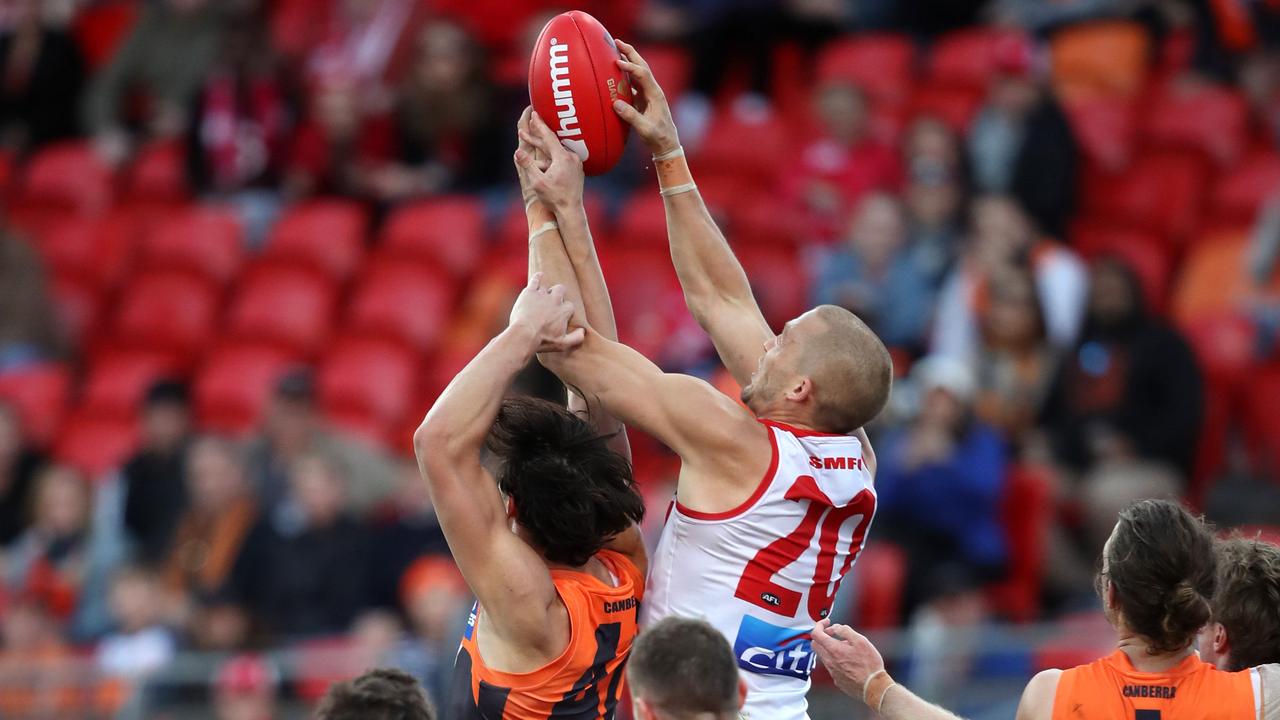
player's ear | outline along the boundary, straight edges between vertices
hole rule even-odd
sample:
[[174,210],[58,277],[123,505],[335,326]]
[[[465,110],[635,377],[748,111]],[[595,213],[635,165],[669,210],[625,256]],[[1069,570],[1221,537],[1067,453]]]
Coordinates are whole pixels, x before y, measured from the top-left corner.
[[1220,656],[1226,655],[1229,651],[1229,640],[1224,625],[1218,622],[1212,623],[1213,636],[1212,643],[1214,653]]
[[745,705],[748,694],[748,687],[744,679],[740,677],[738,685],[738,708],[742,709]]
[[793,402],[802,402],[811,397],[813,388],[812,380],[806,376],[799,376],[792,384],[790,389],[786,392],[785,398]]

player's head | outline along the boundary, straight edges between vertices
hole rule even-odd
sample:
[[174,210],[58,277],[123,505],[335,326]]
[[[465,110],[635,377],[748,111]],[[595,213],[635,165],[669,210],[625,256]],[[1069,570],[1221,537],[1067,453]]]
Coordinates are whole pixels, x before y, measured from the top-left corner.
[[644,504],[632,475],[629,461],[608,447],[608,437],[600,435],[587,421],[557,404],[531,398],[511,398],[504,401],[486,444],[496,461],[494,471],[500,491],[508,501],[508,510],[524,538],[550,562],[581,567],[613,537],[643,519]]
[[357,678],[332,685],[322,700],[316,712],[316,720],[434,720],[435,713],[421,685],[410,675],[398,669],[381,668],[370,670]]
[[1169,500],[1142,500],[1120,512],[1119,520],[1104,547],[1099,586],[1108,618],[1118,630],[1130,632],[1144,640],[1152,654],[1177,652],[1189,646],[1198,632],[1210,619],[1210,603],[1216,584],[1217,557],[1214,537],[1206,525],[1180,505]]
[[769,341],[749,384],[742,391],[742,399],[756,415],[767,417],[781,414],[802,419],[816,429],[834,433],[848,433],[865,425],[877,415],[887,402],[892,380],[892,360],[885,345],[866,324],[850,311],[833,305],[821,305],[786,323],[782,333]]
[[1199,648],[1203,659],[1225,670],[1235,671],[1264,664],[1280,662],[1280,547],[1258,540],[1247,539],[1237,535],[1219,542],[1217,586],[1211,601],[1213,619],[1199,634]]
[[706,621],[671,617],[657,623],[640,634],[633,646],[627,670],[637,720],[726,720],[736,718],[745,701],[747,689],[739,674],[732,650],[724,637]]

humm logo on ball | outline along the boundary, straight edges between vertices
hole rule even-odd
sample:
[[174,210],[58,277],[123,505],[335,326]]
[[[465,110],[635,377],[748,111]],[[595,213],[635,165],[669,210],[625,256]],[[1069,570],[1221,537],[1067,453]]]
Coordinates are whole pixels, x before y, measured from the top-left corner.
[[559,123],[557,134],[561,139],[563,144],[578,155],[585,162],[589,157],[589,151],[583,138],[570,87],[568,63],[568,45],[553,37],[550,41],[550,73]]

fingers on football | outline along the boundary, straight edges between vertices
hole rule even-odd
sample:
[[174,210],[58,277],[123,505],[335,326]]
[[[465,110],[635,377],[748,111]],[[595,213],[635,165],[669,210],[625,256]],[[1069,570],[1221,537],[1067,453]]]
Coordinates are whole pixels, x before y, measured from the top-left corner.
[[537,141],[534,145],[552,158],[557,160],[571,154],[560,142],[558,137],[535,111],[530,119],[530,128],[532,132],[532,138]]
[[644,119],[640,112],[634,107],[624,101],[619,99],[614,101],[612,105],[615,112],[626,122],[630,125],[638,127],[643,124]]

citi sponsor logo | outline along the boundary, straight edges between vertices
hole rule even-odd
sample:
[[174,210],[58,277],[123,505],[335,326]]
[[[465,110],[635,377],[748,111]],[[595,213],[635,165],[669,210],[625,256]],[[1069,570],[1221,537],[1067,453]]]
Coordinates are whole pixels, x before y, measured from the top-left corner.
[[840,457],[823,457],[809,456],[809,463],[814,469],[835,470],[864,470],[864,462],[863,458],[846,456]]
[[552,36],[550,40],[549,57],[550,73],[559,126],[556,133],[564,145],[577,154],[584,162],[590,155],[583,137],[570,85],[568,62],[569,45]]
[[739,667],[744,670],[760,674],[785,676],[807,681],[816,664],[816,656],[813,651],[809,631],[776,626],[749,616],[744,616],[733,646]]
[[617,601],[604,601],[603,605],[605,613],[616,613],[631,610],[638,606],[638,602],[634,597],[630,597],[623,600]]

